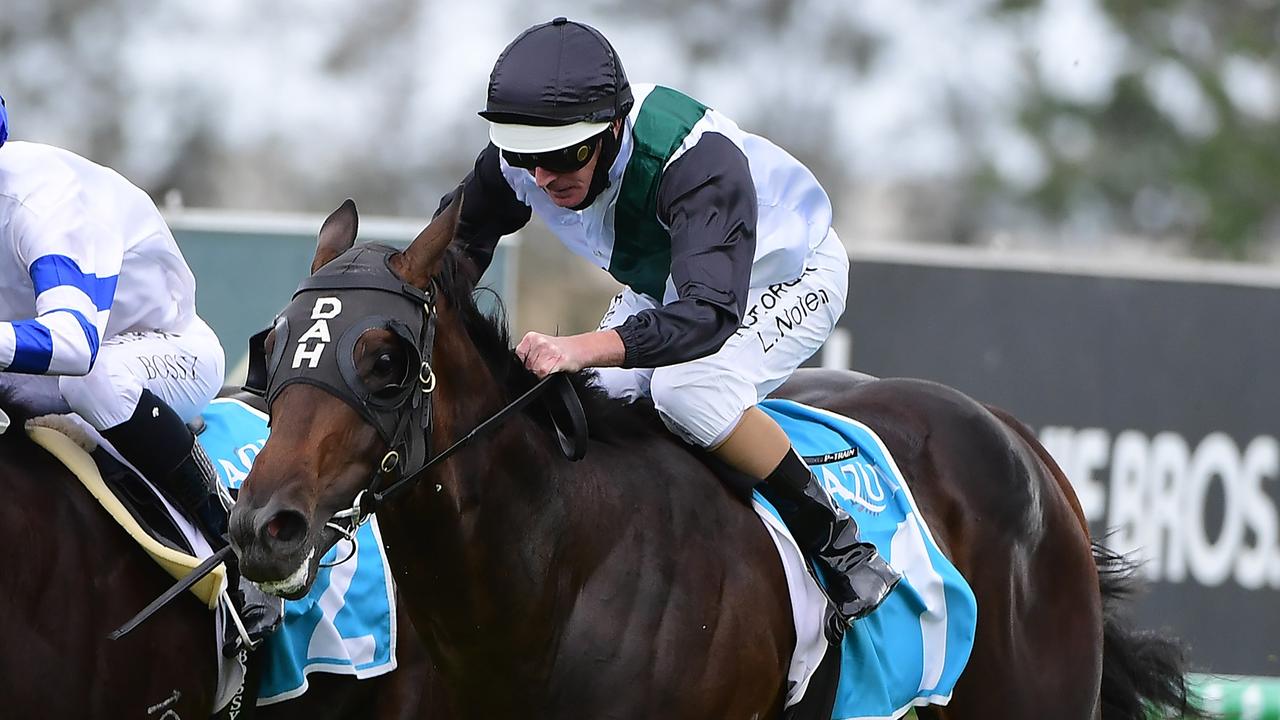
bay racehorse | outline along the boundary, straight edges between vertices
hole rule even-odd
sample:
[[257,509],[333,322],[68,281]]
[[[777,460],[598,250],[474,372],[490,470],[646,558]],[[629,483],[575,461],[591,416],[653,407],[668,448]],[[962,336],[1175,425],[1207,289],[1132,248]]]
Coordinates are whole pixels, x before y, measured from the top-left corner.
[[[211,715],[217,670],[212,613],[185,592],[123,639],[111,642],[106,636],[174,582],[107,513],[62,463],[25,436],[20,408],[8,406],[13,425],[0,438],[0,539],[7,549],[0,586],[0,716],[8,718],[135,718],[139,720],[201,720]],[[401,612],[398,670],[363,682],[347,676],[311,673],[309,691],[302,697],[258,709],[254,717],[266,720],[324,720],[448,718],[427,708],[439,700],[430,661]]]
[[[349,200],[325,220],[311,271],[258,350],[260,384],[270,407],[273,429],[244,486],[230,522],[244,575],[289,598],[306,593],[319,558],[337,538],[330,517],[351,521],[377,509],[397,584],[457,710],[466,718],[775,718],[781,715],[786,671],[795,639],[783,569],[759,518],[694,453],[664,430],[651,408],[605,400],[578,378],[592,432],[585,460],[570,463],[560,451],[548,409],[537,404],[506,416],[480,440],[443,451],[535,385],[514,354],[503,321],[484,316],[474,304],[475,268],[453,241],[459,209],[455,200],[403,251],[372,244],[355,245],[358,214]],[[1143,718],[1146,703],[1181,712],[1187,697],[1178,649],[1169,641],[1127,631],[1113,614],[1122,566],[1093,543],[1068,480],[1028,429],[1009,416],[935,383],[800,371],[783,394],[859,420],[876,430],[896,457],[939,544],[971,584],[980,608],[975,648],[948,707],[921,710],[921,716],[974,720],[999,717],[1074,720]],[[423,462],[444,451],[448,459]]]

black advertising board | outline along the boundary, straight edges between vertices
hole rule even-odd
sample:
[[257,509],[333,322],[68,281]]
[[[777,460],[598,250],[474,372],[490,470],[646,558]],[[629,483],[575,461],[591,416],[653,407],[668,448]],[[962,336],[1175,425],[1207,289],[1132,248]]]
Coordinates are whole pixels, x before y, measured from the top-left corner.
[[949,250],[924,254],[854,253],[849,305],[842,320],[850,367],[876,375],[922,377],[949,384],[983,401],[1007,408],[1032,427],[1074,483],[1096,537],[1110,530],[1109,546],[1142,556],[1149,589],[1135,604],[1135,620],[1144,627],[1170,629],[1190,643],[1195,669],[1223,673],[1280,676],[1280,426],[1280,273],[1217,264],[1070,268],[1056,260],[989,262],[979,255]]

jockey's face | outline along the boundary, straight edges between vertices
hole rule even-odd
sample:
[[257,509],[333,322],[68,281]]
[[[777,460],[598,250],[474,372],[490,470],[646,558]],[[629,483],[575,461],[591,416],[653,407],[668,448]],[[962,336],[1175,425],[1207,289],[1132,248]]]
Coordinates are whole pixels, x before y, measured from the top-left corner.
[[[584,201],[589,191],[592,179],[600,159],[602,141],[598,139],[586,164],[576,170],[568,171],[551,170],[539,165],[528,171],[533,175],[537,185],[544,190],[556,205],[567,208],[576,207]],[[615,121],[610,129],[616,138],[622,126],[621,121]]]
[[589,161],[582,167],[572,172],[556,172],[537,165],[531,172],[538,186],[545,191],[555,204],[561,207],[572,208],[582,203],[588,192],[594,172],[599,160],[599,140]]

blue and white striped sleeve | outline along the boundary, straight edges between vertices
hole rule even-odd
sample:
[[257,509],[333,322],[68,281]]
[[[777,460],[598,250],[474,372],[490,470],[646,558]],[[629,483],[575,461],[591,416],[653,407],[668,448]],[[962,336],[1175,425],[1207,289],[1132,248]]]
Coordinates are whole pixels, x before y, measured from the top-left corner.
[[117,232],[88,223],[78,211],[78,203],[62,209],[54,219],[26,226],[18,242],[19,256],[23,258],[35,292],[36,318],[0,323],[0,368],[8,372],[56,375],[85,375],[92,369],[106,328],[122,262],[123,244]]

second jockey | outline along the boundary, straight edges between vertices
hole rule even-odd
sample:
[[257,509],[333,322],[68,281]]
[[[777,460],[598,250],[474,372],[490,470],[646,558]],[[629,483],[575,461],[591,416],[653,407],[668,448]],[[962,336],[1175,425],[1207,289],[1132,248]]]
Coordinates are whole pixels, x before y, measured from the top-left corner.
[[[216,472],[187,425],[216,394],[224,379],[224,351],[214,332],[195,312],[195,280],[158,209],[146,193],[115,172],[61,148],[30,142],[8,142],[8,115],[0,97],[0,323],[0,371],[56,377],[58,399],[87,422],[187,515],[215,550],[225,546],[228,512],[218,492]],[[254,600],[246,610],[244,589],[232,584],[232,597],[258,630],[275,625],[279,604],[248,588]]]

